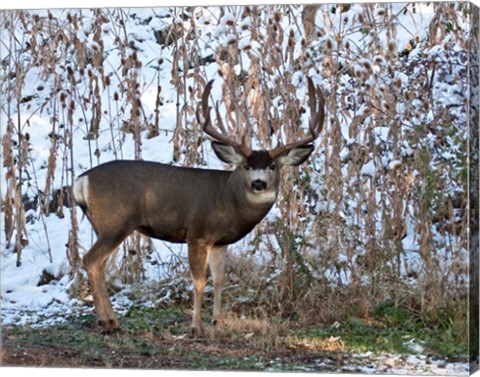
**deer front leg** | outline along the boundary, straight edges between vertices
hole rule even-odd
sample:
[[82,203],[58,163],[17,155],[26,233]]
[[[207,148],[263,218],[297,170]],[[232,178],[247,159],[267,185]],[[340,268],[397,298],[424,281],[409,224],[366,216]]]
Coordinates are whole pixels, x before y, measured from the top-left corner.
[[199,242],[189,244],[188,249],[188,257],[194,288],[194,303],[193,308],[192,329],[193,335],[203,336],[203,328],[201,322],[201,311],[204,288],[205,288],[207,278],[206,274],[207,270],[207,260],[210,246]]
[[106,262],[111,253],[115,250],[120,242],[111,242],[99,238],[87,254],[83,257],[84,266],[87,272],[90,286],[92,292],[97,320],[97,323],[105,333],[109,333],[119,328],[119,323],[114,313],[108,294],[105,278],[105,272]]
[[216,246],[218,247],[213,247],[209,254],[208,258],[208,262],[212,276],[214,288],[214,298],[213,315],[213,319],[212,323],[216,326],[222,327],[224,318],[223,317],[223,312],[221,302],[221,298],[224,281],[225,268],[226,260],[227,246]]

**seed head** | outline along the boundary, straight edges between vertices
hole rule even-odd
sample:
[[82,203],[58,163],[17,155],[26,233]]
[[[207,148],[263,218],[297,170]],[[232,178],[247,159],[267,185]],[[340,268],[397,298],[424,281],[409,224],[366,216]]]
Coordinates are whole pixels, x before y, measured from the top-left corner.
[[280,23],[281,19],[281,15],[280,12],[277,11],[275,14],[275,21],[276,23]]

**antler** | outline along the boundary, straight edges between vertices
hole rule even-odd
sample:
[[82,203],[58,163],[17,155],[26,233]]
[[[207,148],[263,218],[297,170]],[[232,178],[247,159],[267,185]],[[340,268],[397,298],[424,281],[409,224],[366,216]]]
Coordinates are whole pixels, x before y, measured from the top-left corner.
[[296,147],[303,146],[315,140],[319,135],[323,127],[325,112],[325,101],[321,90],[317,85],[316,89],[311,78],[307,77],[308,86],[309,104],[311,115],[309,125],[309,135],[301,140],[284,145],[278,145],[269,153],[273,159],[286,151]]
[[197,108],[196,117],[197,115],[197,120],[202,126],[204,132],[213,138],[225,144],[232,146],[236,149],[241,152],[247,157],[252,153],[252,151],[245,142],[245,138],[244,137],[241,144],[236,142],[228,136],[218,109],[218,102],[215,107],[217,119],[221,133],[211,126],[211,122],[210,109],[208,103],[208,99],[214,80],[212,80],[207,83],[202,96],[202,100],[201,107],[204,118],[203,123],[200,118],[200,108]]

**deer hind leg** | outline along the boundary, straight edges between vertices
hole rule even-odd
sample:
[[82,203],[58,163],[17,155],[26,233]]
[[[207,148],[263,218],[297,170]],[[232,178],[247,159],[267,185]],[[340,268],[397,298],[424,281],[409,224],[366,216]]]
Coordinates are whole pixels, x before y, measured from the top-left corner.
[[213,247],[208,256],[208,262],[212,276],[214,288],[214,298],[213,315],[213,319],[212,323],[216,326],[223,327],[223,312],[221,302],[221,298],[224,281],[226,258],[227,250],[227,246],[216,246],[218,247]]
[[188,257],[194,288],[194,303],[193,308],[192,329],[193,335],[203,336],[203,328],[201,322],[201,312],[204,288],[205,288],[207,277],[207,262],[210,246],[199,242],[195,243],[189,243],[188,248]]
[[105,279],[105,270],[107,259],[113,252],[123,239],[112,240],[99,237],[97,241],[83,258],[84,266],[87,272],[90,286],[92,292],[98,325],[102,328],[104,332],[109,333],[119,328],[119,323],[115,315],[108,295],[108,291]]

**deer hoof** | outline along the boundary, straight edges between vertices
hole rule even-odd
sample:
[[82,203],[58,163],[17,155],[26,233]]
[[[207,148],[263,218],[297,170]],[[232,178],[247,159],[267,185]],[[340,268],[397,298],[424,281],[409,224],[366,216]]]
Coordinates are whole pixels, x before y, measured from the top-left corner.
[[107,334],[109,334],[119,330],[120,328],[118,320],[115,318],[111,319],[105,320],[98,320],[98,326],[102,329],[102,333]]
[[224,323],[223,319],[219,318],[215,319],[213,319],[212,322],[211,322],[214,327],[218,329],[224,327]]
[[190,327],[189,335],[193,338],[202,338],[204,335],[204,331],[202,327],[192,327],[194,326]]

